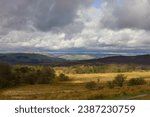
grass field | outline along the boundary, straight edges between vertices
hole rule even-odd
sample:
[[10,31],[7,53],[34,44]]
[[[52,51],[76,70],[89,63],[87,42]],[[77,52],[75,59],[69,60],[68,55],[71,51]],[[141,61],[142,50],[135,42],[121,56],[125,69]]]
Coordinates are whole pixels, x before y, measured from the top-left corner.
[[117,73],[101,73],[85,74],[67,74],[72,80],[74,82],[78,82],[82,83],[80,82],[84,83],[82,82],[97,81],[99,78],[99,81],[104,82],[109,81],[114,79],[116,75],[121,74],[125,74],[123,75],[127,76],[127,80],[131,79],[132,78],[136,78],[138,77],[143,78],[148,81],[150,81],[150,71],[140,71],[138,72],[133,72]]
[[24,100],[33,99],[42,99],[46,100],[53,99],[51,100],[57,99],[55,100],[76,99],[135,99],[133,97],[142,99],[142,97],[135,97],[136,96],[145,94],[143,95],[144,99],[149,99],[150,91],[150,86],[145,85],[141,86],[135,86],[131,87],[127,86],[120,88],[117,87],[117,88],[112,89],[106,88],[99,90],[89,90],[85,88],[85,84],[81,83],[57,83],[59,84],[43,85],[30,85],[17,87],[9,89],[1,90],[0,93],[0,99],[17,99],[15,100],[22,99],[26,99]]
[[51,84],[41,85],[28,85],[11,88],[3,89],[0,90],[0,99],[13,99],[17,100],[19,99],[23,99],[27,100],[30,99],[37,100],[35,99],[50,100],[48,99],[54,100],[79,99],[90,99],[88,100],[97,99],[146,99],[150,99],[150,83],[149,85],[150,79],[150,71],[141,71],[137,72],[131,72],[121,73],[126,75],[128,81],[131,77],[132,78],[140,77],[146,79],[148,83],[146,85],[132,86],[126,86],[126,85],[120,88],[121,87],[116,87],[112,89],[108,88],[105,85],[103,89],[88,90],[85,86],[86,82],[93,81],[97,82],[98,78],[99,80],[98,86],[103,84],[107,81],[113,80],[114,78],[118,73],[106,73],[86,74],[67,74],[70,78],[70,80],[65,82],[59,82]]

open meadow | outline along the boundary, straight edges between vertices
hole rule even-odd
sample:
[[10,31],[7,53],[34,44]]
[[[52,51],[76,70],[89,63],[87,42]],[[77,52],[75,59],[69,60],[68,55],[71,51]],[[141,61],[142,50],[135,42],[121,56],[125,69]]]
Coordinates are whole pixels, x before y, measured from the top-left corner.
[[[57,80],[52,83],[46,84],[37,84],[39,83],[31,84],[21,84],[20,86],[16,86],[8,88],[2,88],[0,91],[0,99],[4,99],[27,100],[31,99],[36,100],[72,100],[76,99],[83,100],[89,99],[87,100],[108,99],[142,99],[149,100],[150,98],[150,71],[134,71],[130,72],[112,73],[89,73],[83,74],[69,73],[64,75],[69,78],[68,80],[60,81]],[[114,86],[112,87],[108,86],[107,82],[109,81],[113,81],[118,74],[123,74],[126,78],[123,86]],[[145,80],[146,82],[145,84],[129,86],[127,83],[130,79],[134,79],[132,78],[141,78]],[[61,68],[53,68],[56,72],[56,76],[59,76],[59,74],[63,73],[63,68],[59,67]],[[87,88],[87,83],[91,83],[89,82],[94,82],[94,88]]]
[[115,73],[99,73],[83,74],[66,74],[71,78],[72,82],[80,82],[82,83],[92,81],[98,81],[104,83],[108,81],[113,80],[115,77],[116,76],[119,74],[123,74],[128,77],[127,78],[126,80],[128,80],[132,78],[136,78],[138,77],[143,78],[148,81],[150,81],[150,71],[137,71],[133,72],[129,72]]

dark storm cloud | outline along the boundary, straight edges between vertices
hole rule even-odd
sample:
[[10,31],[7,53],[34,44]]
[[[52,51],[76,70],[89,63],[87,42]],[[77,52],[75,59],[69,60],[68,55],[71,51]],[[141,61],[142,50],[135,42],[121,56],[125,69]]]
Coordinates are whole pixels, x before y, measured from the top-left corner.
[[148,0],[102,0],[107,3],[105,5],[104,12],[105,16],[103,17],[102,22],[104,25],[105,26],[109,28],[118,29],[126,28],[141,29],[150,30],[150,1]]
[[78,49],[82,48],[90,50],[91,49],[112,51],[135,50],[149,50],[150,38],[150,0],[105,0],[101,1],[100,7],[98,7],[91,2],[96,0],[0,0],[0,51],[31,51],[57,50],[66,49],[73,50],[74,48]]
[[32,30],[37,29],[43,31],[48,31],[52,29],[54,27],[62,27],[72,22],[74,18],[76,15],[77,9],[81,6],[88,6],[92,0],[84,0],[84,2],[80,0],[0,0],[0,13],[1,27],[2,29],[7,31],[8,30]]

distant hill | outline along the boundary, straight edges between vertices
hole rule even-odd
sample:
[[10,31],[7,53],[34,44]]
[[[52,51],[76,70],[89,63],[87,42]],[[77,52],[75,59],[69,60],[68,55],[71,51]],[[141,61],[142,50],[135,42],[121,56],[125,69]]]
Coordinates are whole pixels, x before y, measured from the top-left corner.
[[44,55],[40,54],[28,53],[6,53],[4,54],[0,54],[0,62],[2,63],[17,64],[42,64],[53,63],[57,63],[55,64],[59,63],[67,61],[66,60],[59,58],[51,57]]
[[95,66],[103,64],[133,64],[146,65],[150,65],[150,55],[139,55],[135,56],[115,56],[107,57],[96,59],[84,60],[74,61],[70,61],[64,62],[58,65],[61,66],[65,66],[80,65],[95,65]]
[[82,60],[88,60],[96,58],[95,57],[91,55],[84,55],[76,54],[74,55],[63,55],[59,56],[59,58],[63,58],[64,59],[73,61]]
[[[146,65],[150,65],[150,55],[146,55],[130,56],[117,56],[107,57],[96,59],[84,60],[68,61],[64,59],[50,56],[45,55],[41,54],[27,53],[8,53],[6,54],[0,54],[0,62],[14,64],[41,64],[46,65],[59,66],[63,66],[80,65],[93,65],[110,64],[135,64]],[[86,57],[85,55],[84,57]]]
[[75,64],[88,65],[92,65],[107,64],[114,64],[112,63],[117,64],[137,64],[146,65],[150,65],[150,55],[139,55],[135,56],[116,56],[101,58],[97,59],[85,60],[73,62],[71,63],[70,61],[70,64],[74,64],[75,66]]

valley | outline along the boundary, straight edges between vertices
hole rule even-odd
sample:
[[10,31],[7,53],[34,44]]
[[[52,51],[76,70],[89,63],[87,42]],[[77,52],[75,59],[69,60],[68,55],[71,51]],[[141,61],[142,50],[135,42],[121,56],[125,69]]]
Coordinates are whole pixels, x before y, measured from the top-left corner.
[[[87,60],[69,61],[64,59],[46,56],[47,55],[27,54],[8,54],[4,55],[0,55],[0,61],[5,63],[1,63],[0,70],[0,99],[5,100],[66,100],[103,100],[108,99],[125,100],[127,99],[132,100],[136,99],[140,100],[144,99],[145,100],[150,100],[150,70],[149,59],[150,55],[130,56],[118,56]],[[119,79],[123,79],[122,81]],[[118,83],[122,83],[121,85]]]

